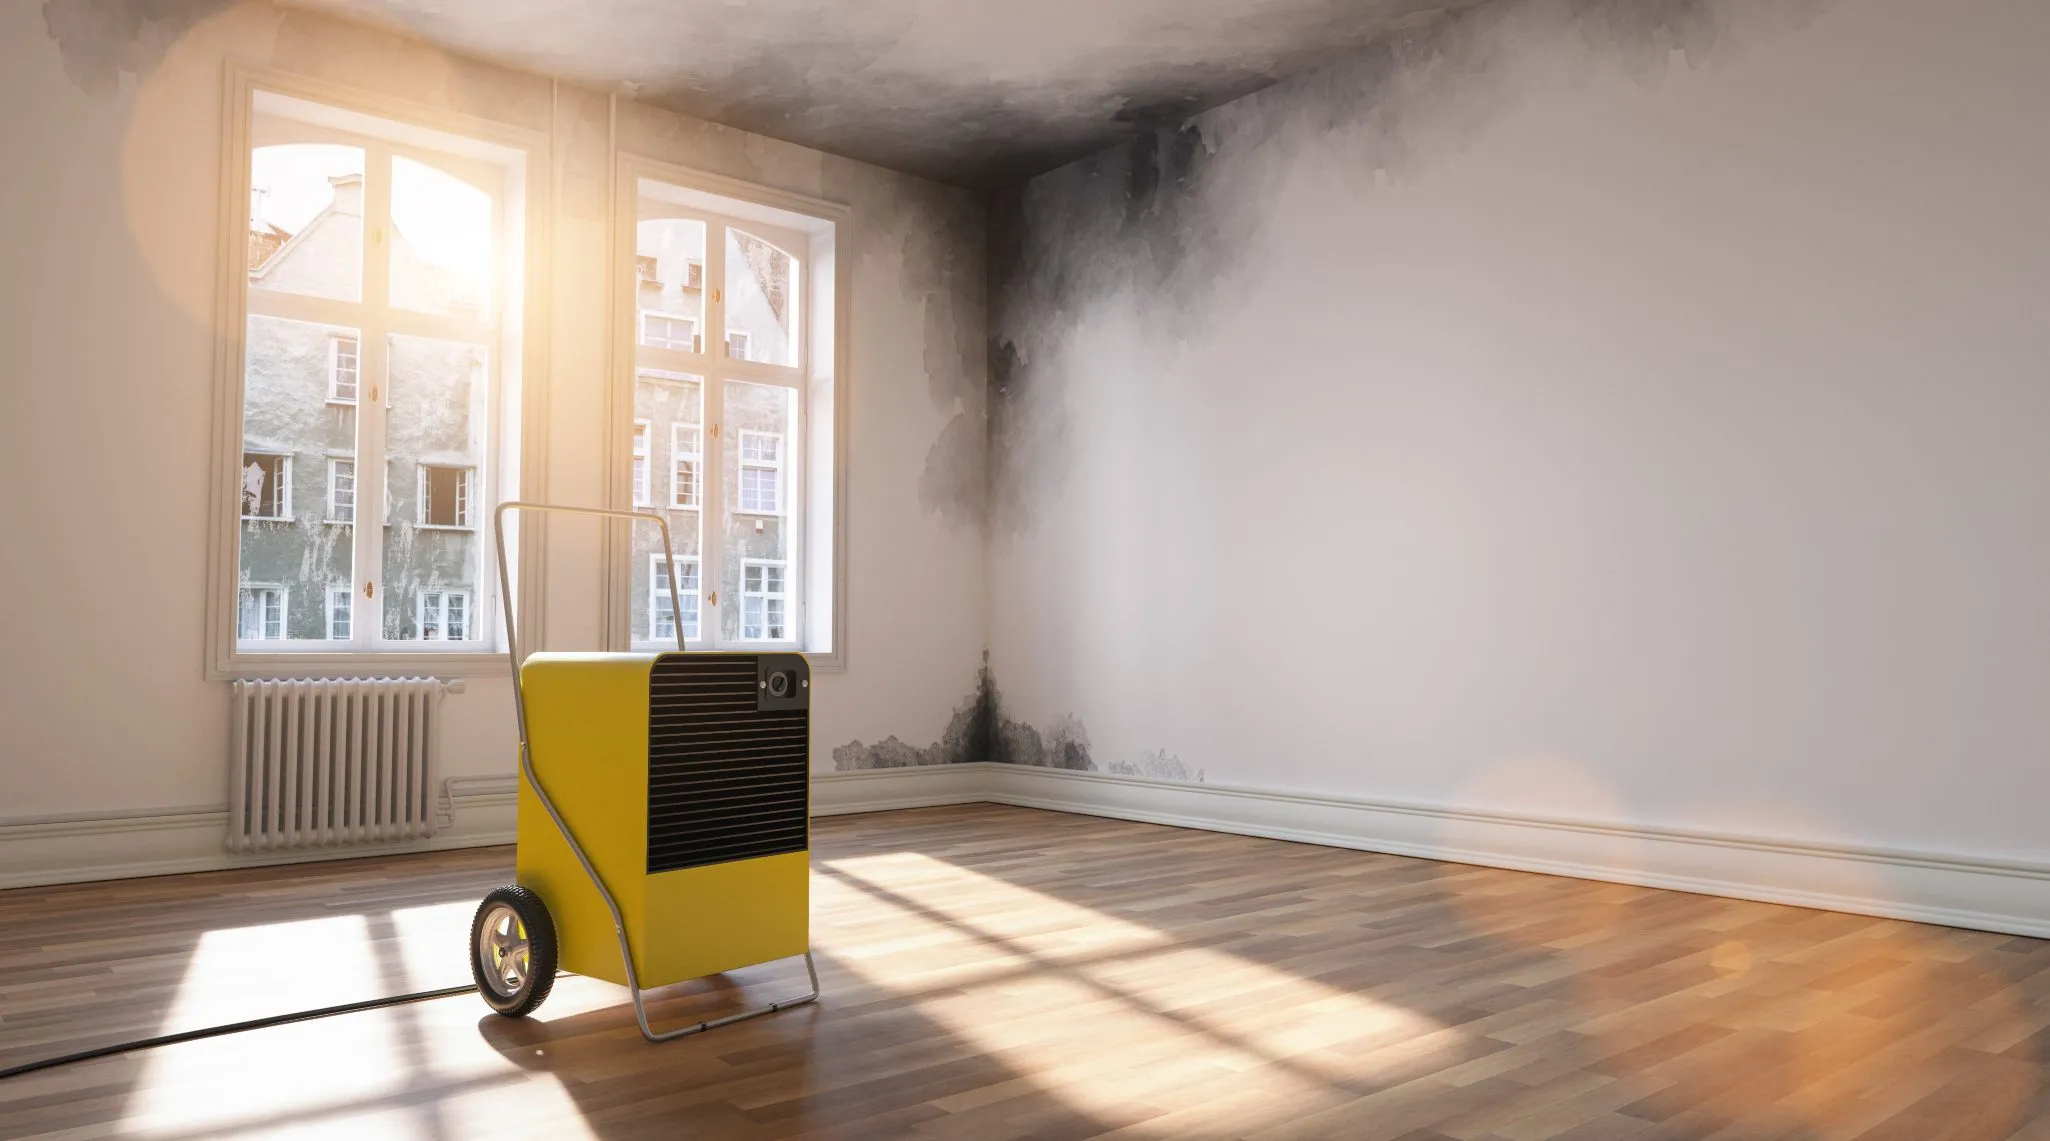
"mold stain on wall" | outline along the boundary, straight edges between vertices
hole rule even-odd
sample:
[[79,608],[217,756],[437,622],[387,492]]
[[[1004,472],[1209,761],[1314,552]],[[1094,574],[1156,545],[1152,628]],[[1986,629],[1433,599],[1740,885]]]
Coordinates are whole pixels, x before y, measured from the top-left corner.
[[989,227],[989,500],[996,534],[1018,535],[1062,496],[1073,460],[1063,356],[1079,325],[1103,321],[1114,303],[1136,313],[1143,341],[1164,346],[1197,341],[1251,274],[1265,273],[1259,241],[1281,182],[1304,154],[1335,154],[1355,170],[1363,204],[1380,181],[1399,182],[1411,170],[1457,153],[1514,107],[1513,54],[1541,43],[1584,78],[1612,68],[1643,84],[1656,83],[1672,67],[1719,67],[1761,40],[1809,25],[1839,0],[1503,0],[1455,12],[1319,70],[1292,78],[1174,125],[1152,128],[1125,143],[991,195]]
[[1085,727],[1072,715],[1060,717],[1044,731],[1008,715],[985,655],[973,692],[958,705],[939,741],[922,748],[905,743],[893,735],[871,745],[855,740],[832,750],[837,772],[978,762],[982,761],[1082,771],[1100,771],[1091,753]]

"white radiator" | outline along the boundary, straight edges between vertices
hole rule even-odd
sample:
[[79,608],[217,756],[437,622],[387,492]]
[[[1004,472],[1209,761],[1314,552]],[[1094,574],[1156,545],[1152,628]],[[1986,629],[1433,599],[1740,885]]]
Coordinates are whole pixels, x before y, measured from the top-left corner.
[[439,803],[439,716],[445,684],[432,678],[398,679],[244,680],[234,682],[228,849],[242,851],[420,839],[434,834]]

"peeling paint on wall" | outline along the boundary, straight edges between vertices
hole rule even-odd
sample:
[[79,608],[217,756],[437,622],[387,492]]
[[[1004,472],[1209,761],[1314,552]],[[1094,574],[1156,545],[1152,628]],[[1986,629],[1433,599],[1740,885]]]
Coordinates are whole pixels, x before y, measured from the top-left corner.
[[42,11],[49,36],[59,47],[67,76],[90,95],[109,95],[119,87],[123,74],[139,76],[147,72],[180,34],[204,18],[228,7],[235,0],[45,0]]

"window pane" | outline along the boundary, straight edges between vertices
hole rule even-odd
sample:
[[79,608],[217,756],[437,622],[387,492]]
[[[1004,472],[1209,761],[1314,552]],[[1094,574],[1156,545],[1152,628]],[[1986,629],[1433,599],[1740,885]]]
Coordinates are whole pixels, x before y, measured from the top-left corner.
[[493,257],[493,200],[489,194],[443,171],[405,157],[393,159],[391,208],[393,236],[390,252],[390,302],[393,307],[420,312],[480,319],[488,318]]
[[387,487],[383,561],[382,637],[392,640],[462,640],[477,637],[471,612],[484,564],[484,440],[488,425],[488,351],[480,345],[395,334],[390,337],[387,382],[389,406],[386,431]]
[[643,217],[637,228],[636,273],[638,340],[644,346],[682,351],[703,351],[705,223],[681,218],[646,217],[648,213],[666,208],[643,200]]
[[[647,425],[648,464],[653,475],[652,505],[666,512],[676,557],[688,564],[682,579],[686,637],[695,640],[701,636],[696,628],[698,584],[695,560],[700,556],[703,483],[703,383],[697,376],[642,370],[637,377],[634,417]],[[632,598],[647,601],[632,608],[630,623],[632,641],[643,648],[675,648],[673,626],[669,626],[666,588],[657,593],[656,570],[662,549],[660,530],[645,522],[632,527]]]
[[795,389],[730,380],[724,384],[723,437],[710,442],[719,446],[724,482],[722,598],[740,599],[742,604],[719,606],[722,638],[789,641],[797,636],[789,624],[789,564],[795,553],[790,490],[795,473],[789,457],[798,454]]
[[725,253],[727,354],[733,358],[790,366],[797,365],[796,313],[797,301],[797,264],[790,254],[743,230],[728,227]]
[[[355,302],[361,300],[363,252],[364,153],[360,148],[327,144],[286,144],[252,148],[252,192],[246,266],[251,288]],[[259,119],[259,132],[267,120]]]
[[272,641],[319,641],[327,638],[326,587],[352,581],[354,528],[328,520],[338,460],[349,481],[344,496],[353,504],[353,464],[346,462],[356,448],[356,408],[329,402],[331,344],[339,337],[354,337],[354,330],[253,315],[248,322],[243,420],[244,432],[239,491],[238,639]]

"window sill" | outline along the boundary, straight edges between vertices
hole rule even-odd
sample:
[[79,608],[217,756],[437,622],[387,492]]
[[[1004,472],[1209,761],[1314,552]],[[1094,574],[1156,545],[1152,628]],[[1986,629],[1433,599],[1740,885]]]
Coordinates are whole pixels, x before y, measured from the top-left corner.
[[255,516],[246,514],[241,516],[242,521],[249,522],[293,523],[297,521],[295,517],[289,516]]
[[355,407],[358,403],[357,399],[349,398],[330,397],[326,398],[325,404],[343,407]]
[[735,510],[731,513],[736,516],[744,516],[752,518],[775,519],[782,519],[786,517],[785,513],[778,511],[761,511]]
[[423,523],[415,523],[416,529],[433,531],[473,533],[478,529],[472,526],[456,525],[442,525]]
[[431,676],[443,678],[500,677],[510,676],[509,658],[501,651],[474,651],[362,652],[332,651],[269,652],[244,650],[236,653],[224,667],[216,665],[207,671],[207,680],[319,678],[324,677],[396,677]]

